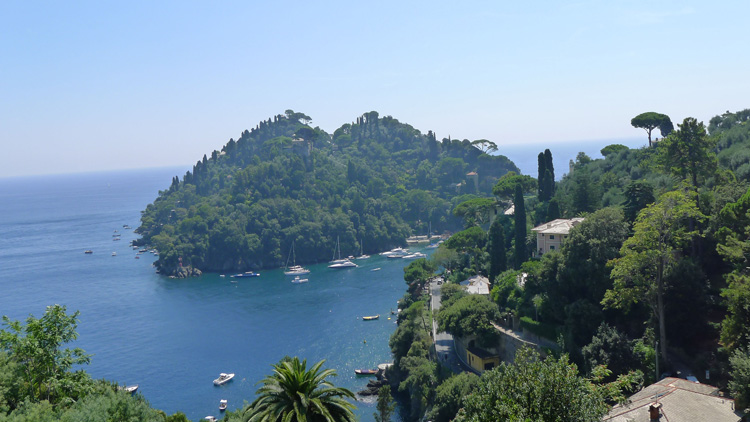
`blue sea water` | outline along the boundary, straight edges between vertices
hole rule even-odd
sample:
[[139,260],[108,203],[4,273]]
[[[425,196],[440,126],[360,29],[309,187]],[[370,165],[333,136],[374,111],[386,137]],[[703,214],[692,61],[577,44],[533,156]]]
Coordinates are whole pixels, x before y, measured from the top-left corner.
[[[253,399],[257,382],[270,372],[271,365],[286,355],[306,358],[310,364],[326,358],[325,366],[339,372],[333,383],[358,391],[367,383],[367,378],[356,377],[353,370],[392,361],[387,341],[396,327],[389,314],[405,291],[402,268],[409,262],[376,256],[358,262],[359,268],[333,271],[324,264],[312,266],[308,284],[294,284],[279,270],[261,271],[261,277],[230,282],[231,278],[213,274],[186,280],[174,280],[157,275],[151,265],[155,258],[147,253],[135,260],[135,251],[127,245],[136,235],[122,225],[138,226],[141,210],[156,197],[158,190],[167,188],[173,176],[184,174],[184,167],[130,171],[0,179],[0,314],[23,320],[30,314],[40,317],[48,305],[59,304],[80,311],[77,346],[94,355],[86,370],[93,376],[127,384],[139,384],[139,391],[155,407],[170,413],[182,411],[192,420],[218,414],[219,399],[228,399],[230,411]],[[359,420],[373,420],[374,400],[357,402]],[[218,388],[211,384],[221,371],[237,373],[235,380]],[[360,316],[380,314],[380,320],[363,321]],[[112,241],[116,229],[123,240]],[[83,254],[89,248],[94,254]]]

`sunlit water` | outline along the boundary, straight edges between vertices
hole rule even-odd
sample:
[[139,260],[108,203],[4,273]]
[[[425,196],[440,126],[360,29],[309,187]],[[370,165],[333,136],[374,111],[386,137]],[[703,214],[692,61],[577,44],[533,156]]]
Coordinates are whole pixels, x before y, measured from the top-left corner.
[[[155,258],[149,252],[135,260],[136,252],[127,245],[136,235],[122,226],[138,227],[140,211],[170,184],[172,176],[184,173],[184,169],[148,170],[7,179],[0,179],[0,314],[16,319],[42,315],[46,306],[57,303],[81,312],[76,345],[94,356],[87,370],[95,378],[104,378],[124,384],[139,384],[142,395],[155,407],[170,413],[181,410],[192,420],[218,414],[219,399],[228,399],[230,411],[253,399],[257,382],[270,372],[270,366],[286,355],[304,357],[310,362],[326,359],[326,366],[339,372],[333,383],[358,391],[369,379],[353,375],[356,368],[370,368],[391,360],[387,340],[396,327],[389,314],[405,291],[402,269],[409,261],[390,260],[377,256],[357,262],[360,268],[333,271],[324,264],[312,266],[308,284],[294,284],[280,270],[262,271],[261,277],[240,279],[237,283],[213,273],[189,280],[173,280],[157,275],[151,265]],[[372,400],[357,403],[360,420],[373,420],[374,404]],[[221,371],[237,373],[235,380],[218,388],[211,384]],[[361,316],[381,314],[380,320],[362,321]],[[112,241],[115,229],[121,234],[121,241]],[[90,256],[83,253],[88,249],[95,251]]]

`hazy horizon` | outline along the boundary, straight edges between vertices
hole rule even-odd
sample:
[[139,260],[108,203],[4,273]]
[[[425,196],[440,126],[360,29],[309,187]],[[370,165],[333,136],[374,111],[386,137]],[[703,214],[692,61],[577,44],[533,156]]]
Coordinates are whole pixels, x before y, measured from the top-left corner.
[[587,140],[646,138],[644,131],[629,125],[633,116],[649,110],[669,115],[676,125],[688,116],[706,122],[716,114],[749,108],[750,82],[746,76],[750,60],[734,40],[743,40],[750,2],[645,1],[556,3],[436,2],[360,4],[338,1],[321,4],[226,2],[208,5],[173,1],[103,4],[98,2],[50,3],[32,1],[0,3],[0,96],[0,141],[0,177],[127,168],[152,168],[192,163],[261,121],[290,109],[308,114],[315,125],[329,132],[373,109],[441,138],[488,139],[500,145],[533,144],[544,146]]

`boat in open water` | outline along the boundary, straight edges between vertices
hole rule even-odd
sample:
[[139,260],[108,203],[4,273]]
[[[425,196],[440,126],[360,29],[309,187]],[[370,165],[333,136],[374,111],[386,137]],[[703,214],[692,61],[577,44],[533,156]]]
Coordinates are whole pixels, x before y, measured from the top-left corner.
[[379,319],[379,313],[378,315],[370,316],[365,316],[361,318],[365,321],[371,320],[375,320]]
[[307,283],[309,280],[306,278],[302,279],[301,280],[299,276],[296,276],[291,282],[295,284]]
[[219,410],[222,412],[226,410],[228,405],[228,401],[225,399],[221,399],[220,402],[219,406]]
[[228,382],[234,378],[235,374],[233,373],[220,373],[220,374],[219,378],[215,379],[212,383],[217,386],[222,385]]
[[246,271],[248,272],[233,275],[230,277],[236,278],[255,277],[259,277],[260,275],[261,274],[251,271]]

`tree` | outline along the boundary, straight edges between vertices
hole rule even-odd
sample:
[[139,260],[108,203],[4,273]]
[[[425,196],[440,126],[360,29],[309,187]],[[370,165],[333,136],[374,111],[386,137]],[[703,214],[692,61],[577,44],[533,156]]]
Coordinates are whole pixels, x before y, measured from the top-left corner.
[[705,126],[694,118],[689,117],[684,119],[683,123],[678,125],[679,129],[673,132],[659,143],[655,160],[658,168],[663,172],[689,181],[695,189],[699,188],[699,178],[710,176],[717,168],[716,156],[713,152],[716,142],[715,138],[708,138]]
[[517,186],[520,186],[523,192],[531,192],[537,187],[537,181],[531,177],[526,175],[519,175],[513,171],[509,171],[498,180],[492,190],[493,194],[501,198],[510,198],[514,193]]
[[628,224],[624,221],[622,212],[616,207],[600,209],[589,215],[584,221],[572,228],[560,252],[561,258],[557,260],[551,259],[542,259],[543,272],[549,275],[542,278],[542,284],[547,297],[548,307],[559,323],[564,324],[577,345],[584,345],[590,340],[603,318],[600,303],[612,283],[610,277],[611,268],[608,263],[619,255],[619,251],[628,236]]
[[391,418],[396,406],[391,395],[391,386],[386,384],[381,387],[378,392],[378,399],[376,407],[378,413],[374,413],[375,422],[390,422]]
[[498,275],[507,269],[507,261],[505,243],[504,228],[499,218],[496,218],[489,230],[489,255],[490,261],[489,278],[492,283]]
[[434,275],[434,273],[437,268],[433,262],[424,258],[420,258],[412,262],[406,267],[404,269],[404,279],[409,286],[409,291],[413,293],[430,278]]
[[626,146],[621,144],[611,144],[601,149],[600,152],[602,156],[606,157],[611,154],[620,152],[621,151],[630,149]]
[[475,140],[475,141],[471,142],[471,145],[477,148],[484,153],[488,153],[493,152],[498,150],[497,144],[491,141],[485,139]]
[[11,321],[7,316],[3,316],[3,325],[8,328],[0,331],[0,348],[7,353],[13,361],[17,362],[23,375],[23,382],[29,398],[34,402],[45,400],[55,405],[63,396],[76,400],[88,387],[91,378],[82,370],[70,372],[74,366],[88,364],[91,358],[80,348],[68,349],[62,347],[78,338],[76,331],[79,312],[67,315],[65,306],[54,305],[47,307],[43,316],[38,319],[29,315],[24,326],[20,321]]
[[613,288],[607,291],[602,302],[608,308],[628,309],[640,300],[648,304],[658,325],[662,357],[666,360],[667,338],[665,326],[666,318],[664,303],[664,294],[666,289],[665,276],[677,263],[678,254],[695,233],[686,227],[686,222],[691,219],[701,219],[705,217],[698,209],[692,192],[672,191],[662,195],[657,202],[640,211],[636,220],[633,235],[627,239],[620,250],[621,257],[612,261],[614,265],[612,270]]
[[545,185],[543,181],[546,173],[546,160],[543,152],[538,153],[538,175],[537,179],[538,183],[537,194],[538,198],[540,201],[544,200],[545,192],[544,187]]
[[463,202],[456,206],[453,211],[453,215],[463,218],[467,228],[475,225],[482,225],[486,223],[495,209],[497,205],[496,201],[490,198],[475,198]]
[[631,181],[626,187],[624,192],[626,199],[623,206],[625,217],[631,223],[635,221],[639,211],[655,201],[653,192],[653,188],[650,183],[642,180],[637,180],[635,181]]
[[732,379],[729,382],[728,386],[733,398],[736,400],[737,410],[743,410],[750,406],[750,353],[745,349],[738,349],[729,357],[730,369],[729,373]]
[[463,399],[473,393],[479,381],[479,377],[471,372],[463,372],[449,378],[441,383],[437,388],[433,407],[428,417],[436,422],[448,422],[454,419],[462,405]]
[[631,126],[638,128],[642,128],[646,131],[648,135],[649,147],[653,146],[652,145],[651,133],[653,129],[661,126],[665,121],[670,120],[668,116],[666,115],[654,112],[645,112],[634,117],[631,121]]
[[437,316],[438,326],[440,330],[459,337],[476,336],[480,345],[488,346],[495,345],[500,335],[491,323],[500,320],[500,315],[498,306],[482,295],[469,295],[460,298],[448,306],[441,306]]
[[549,202],[546,215],[546,220],[551,221],[557,219],[559,219],[561,215],[558,201],[553,197]]
[[598,422],[607,411],[608,407],[600,390],[578,375],[576,366],[568,362],[567,355],[558,359],[551,357],[542,360],[538,353],[528,348],[523,348],[517,352],[514,364],[503,363],[498,367],[483,374],[474,393],[465,397],[463,410],[457,414],[456,422],[534,421],[548,422],[557,421]]
[[484,247],[486,240],[486,233],[480,227],[474,226],[456,233],[444,242],[445,247],[459,251],[474,253],[476,249]]
[[258,396],[244,412],[245,420],[249,422],[295,422],[314,421],[337,422],[341,421],[354,422],[356,418],[353,412],[355,406],[346,399],[355,399],[354,394],[348,389],[335,386],[325,379],[337,375],[333,369],[321,370],[324,360],[317,363],[308,370],[306,360],[301,361],[295,357],[289,360],[283,360],[273,366],[273,373],[259,382],[263,385],[255,392]]
[[603,322],[598,328],[596,333],[592,338],[590,343],[582,348],[582,354],[589,372],[599,365],[605,365],[615,375],[625,374],[632,369],[637,367],[639,363],[638,359],[634,352],[634,341],[630,340],[626,335],[615,328]]
[[515,243],[514,250],[514,267],[518,268],[527,260],[526,243],[526,236],[527,232],[526,221],[526,215],[523,194],[521,186],[517,185],[515,190],[514,203],[514,239]]

